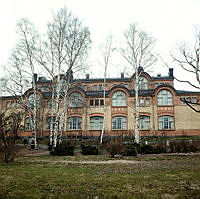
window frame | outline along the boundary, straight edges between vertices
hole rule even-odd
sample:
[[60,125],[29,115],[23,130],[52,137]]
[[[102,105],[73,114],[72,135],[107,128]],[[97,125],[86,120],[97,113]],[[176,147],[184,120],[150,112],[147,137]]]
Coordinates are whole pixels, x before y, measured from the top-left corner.
[[139,119],[139,129],[142,130],[150,130],[150,116],[142,115],[141,115]]
[[68,130],[81,130],[82,128],[82,117],[74,116],[70,117],[69,116],[67,123]]
[[90,118],[90,130],[102,130],[103,126],[103,117],[101,116],[93,116],[91,117]]
[[125,92],[120,90],[119,90],[115,92],[114,91],[112,98],[112,106],[127,106],[127,97]]
[[69,97],[69,107],[71,108],[82,107],[83,105],[83,97],[81,93],[79,92],[72,92]]
[[161,130],[175,130],[175,124],[174,117],[169,115],[161,115],[163,116],[159,116],[158,119],[158,129]]
[[112,117],[112,130],[127,130],[127,117],[123,116],[116,116]]
[[160,106],[172,106],[173,104],[173,96],[171,92],[172,91],[170,91],[166,89],[163,89],[159,91],[157,95],[157,105]]

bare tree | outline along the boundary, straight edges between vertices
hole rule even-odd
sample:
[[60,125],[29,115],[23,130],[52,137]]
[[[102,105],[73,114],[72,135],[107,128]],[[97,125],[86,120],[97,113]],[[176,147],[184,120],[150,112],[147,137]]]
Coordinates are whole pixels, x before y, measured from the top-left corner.
[[[181,79],[176,76],[174,76],[175,80],[182,83],[186,83],[197,90],[200,89],[200,65],[199,61],[200,55],[200,31],[199,28],[196,32],[195,37],[195,41],[193,45],[193,46],[184,41],[179,44],[175,53],[171,53],[171,56],[173,63],[177,64],[175,66],[188,74],[188,76],[192,77],[193,81],[189,81],[188,79]],[[190,108],[196,112],[200,112],[196,105],[200,105],[200,103],[189,100],[185,97],[181,97],[180,99],[183,103],[187,104]],[[169,68],[168,64],[162,60],[165,65]]]
[[101,145],[103,141],[103,137],[105,129],[106,113],[105,115],[106,111],[106,84],[107,70],[108,66],[109,66],[112,55],[112,54],[115,49],[113,46],[113,39],[112,35],[109,35],[106,39],[106,40],[101,50],[102,57],[103,59],[104,73],[104,77],[103,90],[104,106],[104,111],[103,124],[101,133],[100,138],[100,143]]
[[[66,8],[61,8],[53,17],[52,21],[48,23],[47,36],[45,42],[41,42],[41,44],[36,59],[41,66],[44,67],[47,72],[52,80],[52,102],[55,102],[55,107],[52,107],[52,117],[50,132],[50,145],[56,146],[59,128],[60,128],[60,137],[62,136],[61,132],[66,129],[66,115],[69,102],[68,91],[70,87],[71,82],[73,78],[74,74],[83,70],[86,66],[85,61],[87,57],[88,50],[91,42],[90,37],[90,33],[87,27],[83,26],[81,22],[78,18],[73,16]],[[60,107],[62,102],[62,108]]]
[[[29,115],[31,119],[32,127],[32,139],[34,142],[34,148],[37,148],[36,129],[37,105],[38,105],[37,101],[36,86],[36,80],[35,75],[37,67],[34,57],[37,52],[37,43],[39,36],[33,25],[26,19],[21,19],[17,25],[17,31],[19,38],[15,47],[11,55],[10,60],[9,77],[6,86],[6,90],[13,96],[17,97],[18,104],[19,104],[28,111]],[[30,83],[28,85],[28,81],[32,83],[33,95],[32,104],[28,101],[24,97],[24,93]]]
[[127,31],[125,31],[124,35],[125,39],[125,43],[123,47],[121,49],[121,53],[123,57],[127,62],[131,68],[132,72],[133,74],[134,72],[134,78],[135,100],[135,125],[134,130],[135,138],[135,142],[138,143],[140,142],[139,125],[140,110],[139,101],[139,92],[140,76],[142,71],[141,68],[145,69],[149,67],[154,63],[155,63],[156,59],[153,53],[153,49],[155,44],[155,39],[152,37],[147,33],[139,29],[137,24],[130,24],[130,25]]

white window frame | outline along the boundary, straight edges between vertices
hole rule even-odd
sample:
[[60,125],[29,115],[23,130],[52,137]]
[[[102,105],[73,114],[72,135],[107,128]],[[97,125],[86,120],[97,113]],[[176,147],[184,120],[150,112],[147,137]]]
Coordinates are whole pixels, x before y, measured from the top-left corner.
[[126,106],[126,94],[122,91],[117,91],[113,94],[112,99],[112,106]]
[[139,77],[138,88],[140,90],[147,90],[148,88],[148,80],[144,77]]
[[174,118],[175,117],[171,116],[163,115],[165,116],[161,116],[158,118],[159,130],[174,130]]
[[113,117],[112,120],[112,130],[127,130],[127,118],[123,116],[115,116],[117,117]]
[[139,121],[139,126],[140,130],[150,130],[150,116],[140,116]]
[[166,106],[173,105],[173,96],[171,92],[168,90],[165,89],[161,90],[158,94],[157,99],[158,97],[158,105],[161,106]]
[[92,116],[94,117],[90,117],[90,130],[102,130],[103,126],[103,117],[101,116]]
[[69,99],[70,99],[69,102],[70,100],[69,107],[82,107],[83,103],[83,99],[82,95],[78,92],[73,92],[72,94],[71,92]]
[[71,130],[81,130],[82,129],[81,125],[82,127],[82,118],[80,117],[74,116],[76,117],[72,117],[68,118],[68,129]]

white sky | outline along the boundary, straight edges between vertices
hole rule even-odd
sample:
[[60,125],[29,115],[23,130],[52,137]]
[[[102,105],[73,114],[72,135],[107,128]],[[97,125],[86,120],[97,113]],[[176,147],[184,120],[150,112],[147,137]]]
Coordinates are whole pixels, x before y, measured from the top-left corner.
[[[1,29],[0,34],[0,66],[2,71],[3,71],[3,65],[6,65],[11,49],[15,46],[16,36],[16,23],[21,18],[28,18],[41,31],[45,31],[46,23],[51,19],[52,13],[58,11],[61,7],[66,6],[72,13],[83,21],[83,24],[89,27],[93,44],[91,56],[92,74],[93,77],[97,77],[104,70],[100,68],[98,60],[100,59],[96,53],[97,50],[100,44],[104,42],[106,37],[111,32],[117,42],[130,23],[137,22],[145,30],[150,33],[153,37],[157,39],[157,45],[156,50],[166,61],[171,50],[175,48],[177,42],[181,40],[193,41],[194,35],[194,25],[200,24],[200,0],[1,0],[0,9],[0,25]],[[153,69],[153,74],[161,73],[163,75],[167,75],[168,69],[160,62],[158,62]],[[124,66],[115,66],[115,70],[111,67],[109,71],[111,75],[119,76]],[[176,89],[185,89],[186,87],[182,84],[176,84]],[[175,75],[181,78],[184,74],[175,70]],[[0,76],[2,76],[3,72],[1,72]]]

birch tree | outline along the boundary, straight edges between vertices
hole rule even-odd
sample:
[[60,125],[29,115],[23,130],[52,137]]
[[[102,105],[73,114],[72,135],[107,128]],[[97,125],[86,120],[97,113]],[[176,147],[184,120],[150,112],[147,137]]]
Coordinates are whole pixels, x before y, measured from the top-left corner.
[[[74,75],[84,69],[86,65],[85,62],[90,44],[91,42],[90,37],[90,33],[87,27],[83,26],[80,20],[76,17],[72,15],[72,13],[65,8],[61,8],[53,17],[52,21],[48,23],[47,34],[45,42],[41,42],[39,53],[36,58],[38,62],[47,72],[52,80],[52,102],[55,102],[55,107],[52,107],[52,117],[50,132],[50,145],[56,146],[57,142],[58,132],[59,128],[62,128],[60,132],[66,129],[66,115],[69,102],[68,93],[69,88]],[[61,109],[61,101],[63,104]],[[60,137],[62,136],[60,133]]]
[[[15,48],[14,48],[10,58],[10,64],[9,66],[10,70],[8,70],[9,74],[9,78],[8,79],[6,88],[9,93],[14,96],[17,96],[18,102],[21,106],[27,110],[31,119],[32,133],[32,139],[34,142],[34,148],[37,148],[36,122],[38,103],[37,104],[36,84],[36,80],[35,75],[37,66],[34,57],[37,51],[37,43],[39,36],[33,25],[26,19],[21,19],[17,25],[18,40]],[[31,106],[29,101],[24,99],[23,95],[25,91],[28,80],[32,83],[33,95],[32,102]]]
[[142,71],[141,68],[145,69],[151,66],[155,63],[156,59],[153,53],[153,51],[155,44],[155,39],[150,35],[147,32],[140,30],[137,24],[130,24],[129,28],[125,31],[124,35],[125,41],[123,46],[120,50],[123,57],[129,65],[134,75],[134,79],[135,99],[135,121],[134,130],[135,142],[138,143],[140,142],[139,121],[140,114],[139,97],[139,90],[140,76]]
[[101,50],[102,57],[103,59],[104,73],[104,77],[103,90],[104,106],[104,113],[102,129],[100,137],[100,144],[102,144],[103,140],[104,133],[105,129],[106,114],[106,84],[107,70],[108,66],[109,66],[112,55],[112,54],[115,49],[113,46],[113,39],[112,35],[109,35],[106,40],[104,45],[103,46]]

